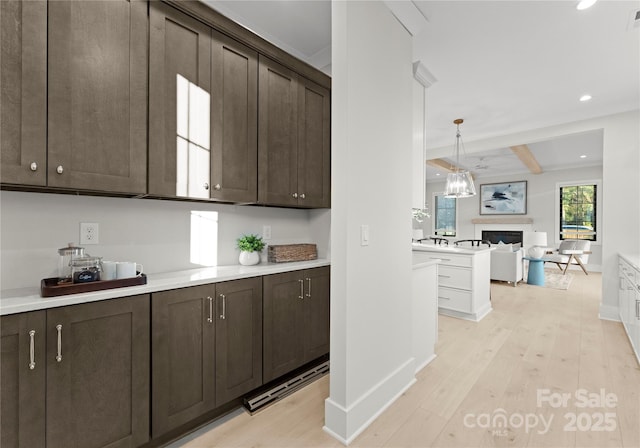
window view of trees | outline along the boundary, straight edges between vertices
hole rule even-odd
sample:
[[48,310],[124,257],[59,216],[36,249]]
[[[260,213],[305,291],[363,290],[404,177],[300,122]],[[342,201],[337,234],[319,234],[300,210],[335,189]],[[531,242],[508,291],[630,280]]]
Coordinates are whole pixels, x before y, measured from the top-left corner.
[[560,239],[584,239],[596,241],[596,200],[597,194],[596,185],[576,185],[574,186],[565,186],[560,188]]
[[434,234],[440,236],[456,236],[456,198],[447,198],[440,195],[435,195],[435,211]]

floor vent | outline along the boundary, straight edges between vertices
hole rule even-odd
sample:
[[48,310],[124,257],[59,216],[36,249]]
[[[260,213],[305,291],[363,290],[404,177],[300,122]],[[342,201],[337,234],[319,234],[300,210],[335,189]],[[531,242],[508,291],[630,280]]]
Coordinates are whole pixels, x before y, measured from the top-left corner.
[[309,384],[315,380],[329,373],[329,361],[325,361],[304,372],[277,385],[252,397],[245,398],[244,402],[244,406],[249,413],[253,414],[276,402],[299,389]]

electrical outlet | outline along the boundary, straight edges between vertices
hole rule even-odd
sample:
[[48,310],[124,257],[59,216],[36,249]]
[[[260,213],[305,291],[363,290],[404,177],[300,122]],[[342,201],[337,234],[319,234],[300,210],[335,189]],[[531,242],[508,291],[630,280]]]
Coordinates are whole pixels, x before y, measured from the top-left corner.
[[271,238],[271,226],[269,225],[263,225],[263,239],[266,240],[270,240]]
[[80,236],[79,240],[81,245],[95,245],[99,244],[99,223],[80,223]]

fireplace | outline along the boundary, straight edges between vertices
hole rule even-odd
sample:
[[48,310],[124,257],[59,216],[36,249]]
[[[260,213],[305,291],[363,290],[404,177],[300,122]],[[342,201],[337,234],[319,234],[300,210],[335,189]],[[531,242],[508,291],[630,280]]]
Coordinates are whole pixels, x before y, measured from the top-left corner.
[[482,230],[482,240],[486,240],[493,244],[497,244],[501,242],[505,244],[514,243],[522,243],[523,235],[523,231],[511,230]]

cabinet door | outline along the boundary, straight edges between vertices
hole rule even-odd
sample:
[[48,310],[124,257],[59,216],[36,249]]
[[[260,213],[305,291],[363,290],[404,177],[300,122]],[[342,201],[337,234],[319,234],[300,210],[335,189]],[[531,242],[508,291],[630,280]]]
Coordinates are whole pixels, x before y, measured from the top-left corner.
[[301,77],[299,81],[298,148],[298,202],[300,206],[317,208],[330,207],[331,174],[330,157],[331,148],[330,143],[330,94],[328,90],[319,86],[312,82]]
[[303,272],[299,271],[263,276],[263,302],[264,324],[263,341],[263,378],[265,383],[289,372],[300,366],[304,363],[303,329],[304,321],[304,287]]
[[22,447],[45,447],[45,346],[46,334],[45,329],[46,315],[44,311],[40,311],[0,317],[1,341],[0,391],[0,444],[3,448]]
[[257,52],[213,30],[212,53],[212,85],[211,98],[212,109],[211,118],[212,140],[211,175],[211,198],[236,202],[255,202],[257,198],[257,111],[258,81]]
[[48,186],[131,193],[146,193],[147,139],[147,2],[142,0],[61,1],[48,2]]
[[297,166],[298,150],[297,146],[298,86],[297,75],[279,64],[261,55],[259,59],[259,107],[258,160],[258,199],[260,203],[275,205],[298,205],[298,179]]
[[156,437],[201,415],[214,407],[215,401],[214,343],[215,333],[214,303],[215,287],[211,285],[200,286],[161,292],[152,294],[152,436]]
[[155,195],[209,198],[210,136],[211,33],[211,28],[161,2],[150,2],[149,109],[149,193]]
[[224,404],[262,385],[262,281],[260,277],[252,278],[216,284],[216,346],[215,350],[216,358],[216,406]]
[[141,295],[124,298],[64,307],[47,310],[47,382],[46,405],[47,409],[46,442],[48,448],[79,446],[106,447],[123,447],[138,446],[149,440],[149,295]]
[[24,0],[2,0],[0,4],[1,53],[0,58],[0,127],[1,183],[37,185],[46,185],[46,74],[47,2],[43,0],[30,1]]
[[329,352],[329,329],[330,317],[329,313],[330,305],[330,267],[322,267],[304,271],[305,290],[304,343],[304,363],[309,362]]

